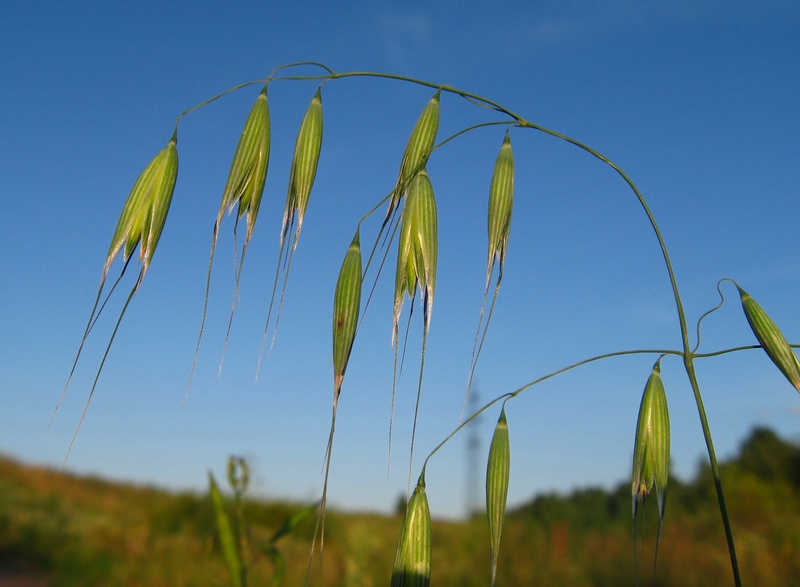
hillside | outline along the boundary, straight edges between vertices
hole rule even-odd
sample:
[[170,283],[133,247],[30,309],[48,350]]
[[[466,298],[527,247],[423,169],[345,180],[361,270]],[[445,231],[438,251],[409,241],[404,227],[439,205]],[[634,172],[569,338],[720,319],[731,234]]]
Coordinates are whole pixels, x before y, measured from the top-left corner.
[[[226,585],[227,573],[215,536],[214,514],[209,497],[111,483],[95,478],[79,478],[0,458],[0,585],[61,586],[189,586]],[[565,495],[540,495],[528,504],[509,513],[503,537],[497,585],[634,585],[630,489],[625,482],[612,492],[588,488]],[[722,470],[744,584],[764,586],[800,584],[800,447],[779,438],[769,430],[757,428],[743,444],[736,458],[723,464]],[[702,469],[691,482],[670,479],[666,518],[659,554],[656,586],[729,584],[730,578],[725,541],[709,472]],[[401,517],[328,513],[323,569],[317,568],[315,585],[385,585],[390,575]],[[487,585],[489,554],[485,521],[479,516],[464,522],[433,522],[433,585]],[[303,505],[249,501],[245,503],[251,553]],[[313,516],[277,544],[286,560],[285,585],[303,585],[315,520]],[[643,569],[650,569],[658,515],[652,505],[646,509],[645,537],[639,561]],[[256,559],[251,566],[250,585],[269,585],[274,568],[268,560]]]

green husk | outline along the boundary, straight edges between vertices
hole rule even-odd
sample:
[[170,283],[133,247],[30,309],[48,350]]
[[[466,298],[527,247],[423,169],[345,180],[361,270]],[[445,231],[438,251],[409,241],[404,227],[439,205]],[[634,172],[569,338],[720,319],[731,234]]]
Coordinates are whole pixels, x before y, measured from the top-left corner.
[[795,389],[800,393],[800,364],[787,340],[774,322],[751,296],[737,285],[743,309],[747,320],[753,332],[768,356]]
[[295,249],[298,240],[317,169],[321,150],[323,131],[323,113],[321,99],[321,89],[318,89],[313,97],[304,117],[297,136],[293,158],[291,166],[289,184],[284,214],[280,241],[282,246],[289,230],[296,216],[297,223],[293,245]]
[[348,250],[342,265],[337,282],[334,299],[333,326],[334,402],[338,399],[350,355],[354,341],[360,308],[362,272],[362,261],[359,236],[359,230],[357,230]]
[[270,150],[270,120],[266,84],[259,94],[247,118],[234,155],[224,190],[216,222],[217,227],[227,209],[229,214],[238,203],[237,223],[243,216],[247,216],[247,232],[244,249],[250,240],[262,199],[268,167]]
[[502,279],[502,275],[509,236],[514,194],[514,181],[515,177],[513,152],[508,131],[507,130],[497,158],[493,173],[490,190],[488,221],[488,243],[487,286],[495,261],[499,264],[498,282]]
[[438,250],[438,230],[437,211],[434,193],[427,173],[424,169],[415,176],[410,185],[403,215],[399,242],[394,301],[394,342],[397,332],[399,318],[405,294],[413,298],[418,285],[423,300],[425,331],[429,329],[435,286]]
[[670,424],[666,396],[660,372],[660,357],[655,364],[646,384],[641,401],[637,425],[634,449],[632,485],[633,510],[634,518],[638,507],[655,487],[661,516],[663,520],[670,454]]
[[176,128],[170,141],[151,161],[138,177],[124,206],[114,232],[104,266],[101,282],[101,289],[111,265],[124,246],[123,258],[127,261],[138,244],[140,248],[139,260],[142,264],[141,272],[137,284],[138,288],[150,264],[162,233],[173,195],[178,171],[177,132]]
[[440,102],[441,90],[437,90],[424,108],[413,129],[403,154],[397,180],[384,221],[384,225],[388,222],[400,201],[407,191],[409,183],[416,174],[424,168],[434,144],[438,131],[440,116]]
[[486,482],[486,503],[491,545],[491,563],[492,585],[495,584],[496,571],[502,530],[506,509],[510,467],[510,443],[508,426],[505,413],[503,408],[496,426],[491,443],[487,465]]
[[425,490],[424,473],[420,478],[409,501],[404,523],[399,537],[391,583],[391,587],[428,587],[430,583],[431,561],[431,522],[429,506]]

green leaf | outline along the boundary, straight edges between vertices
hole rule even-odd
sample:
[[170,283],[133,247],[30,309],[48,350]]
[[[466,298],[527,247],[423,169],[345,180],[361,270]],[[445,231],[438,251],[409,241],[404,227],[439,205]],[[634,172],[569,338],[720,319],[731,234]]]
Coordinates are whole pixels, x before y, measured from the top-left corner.
[[231,576],[232,585],[235,587],[243,587],[243,567],[237,543],[229,516],[226,511],[224,502],[213,474],[209,472],[209,476],[210,492],[214,509],[218,534],[223,554]]

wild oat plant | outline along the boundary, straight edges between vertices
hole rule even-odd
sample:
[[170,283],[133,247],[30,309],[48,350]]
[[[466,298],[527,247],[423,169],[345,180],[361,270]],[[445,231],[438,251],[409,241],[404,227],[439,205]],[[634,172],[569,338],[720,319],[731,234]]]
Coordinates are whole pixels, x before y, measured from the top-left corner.
[[[398,87],[423,86],[434,91],[411,130],[392,189],[357,221],[334,289],[332,330],[333,397],[330,433],[327,445],[324,485],[309,562],[309,581],[313,580],[311,559],[323,550],[326,496],[338,403],[355,339],[391,249],[396,245],[392,338],[394,353],[392,412],[397,378],[402,367],[408,327],[401,343],[400,318],[406,297],[422,306],[421,356],[409,462],[409,486],[411,481],[414,439],[425,366],[426,341],[433,310],[439,250],[436,195],[426,163],[450,143],[479,128],[497,128],[500,146],[488,190],[486,281],[468,373],[464,407],[498,297],[508,248],[514,197],[515,163],[511,138],[524,141],[529,132],[543,133],[585,151],[616,171],[637,201],[659,245],[675,304],[682,344],[680,349],[630,350],[591,357],[566,366],[491,400],[468,417],[427,456],[410,497],[399,537],[391,582],[393,586],[429,585],[431,569],[431,525],[425,480],[425,471],[433,455],[480,414],[501,403],[500,413],[491,444],[486,471],[486,509],[491,558],[487,563],[487,581],[495,582],[510,474],[510,427],[506,415],[514,398],[543,381],[587,364],[617,356],[647,353],[657,356],[642,395],[632,452],[631,504],[632,548],[636,554],[637,517],[645,500],[654,492],[658,503],[659,521],[652,566],[652,581],[656,580],[658,547],[664,517],[670,450],[670,426],[667,394],[659,372],[662,359],[679,357],[692,388],[708,452],[735,585],[741,584],[733,535],[711,435],[695,370],[695,360],[712,355],[698,353],[700,322],[724,303],[722,284],[729,281],[738,291],[745,317],[759,344],[713,352],[713,356],[761,347],[787,380],[800,392],[800,365],[789,343],[761,306],[730,277],[716,284],[721,302],[697,321],[697,345],[691,346],[689,328],[666,244],[645,199],[628,175],[600,152],[572,138],[539,125],[488,98],[447,85],[391,74],[367,72],[337,73],[321,63],[303,62],[276,67],[267,78],[243,83],[180,113],[170,140],[141,173],[124,204],[106,256],[96,298],[62,394],[66,391],[86,340],[125,271],[138,245],[140,273],[120,312],[99,365],[76,431],[77,435],[124,314],[143,281],[163,231],[177,179],[178,163],[177,147],[178,125],[184,116],[231,93],[260,88],[244,126],[214,222],[205,295],[197,343],[186,390],[188,395],[205,323],[214,253],[223,218],[235,209],[234,238],[239,220],[246,220],[246,233],[236,263],[234,294],[225,342],[230,334],[246,252],[254,230],[267,176],[271,144],[268,91],[274,84],[291,82],[315,86],[296,138],[281,229],[278,256],[259,362],[272,324],[269,351],[275,340],[293,255],[298,244],[321,153],[323,133],[323,89],[329,83],[342,83],[349,78],[375,78],[393,81]],[[247,580],[243,536],[236,537],[213,476],[209,481],[217,514],[219,535],[234,586]],[[450,99],[462,99],[478,109],[486,119],[443,138],[438,136],[440,113]],[[246,485],[246,467],[234,462],[229,476],[237,497]],[[364,263],[360,235],[373,221],[376,235]],[[107,289],[106,276],[120,252],[124,261],[118,279]],[[645,573],[635,561],[637,578]],[[374,218],[385,207],[383,218]]]

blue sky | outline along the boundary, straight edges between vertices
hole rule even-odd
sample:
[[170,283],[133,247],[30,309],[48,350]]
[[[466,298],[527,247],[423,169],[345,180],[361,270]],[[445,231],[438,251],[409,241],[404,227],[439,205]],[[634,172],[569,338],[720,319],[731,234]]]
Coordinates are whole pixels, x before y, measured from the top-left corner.
[[[93,331],[61,408],[48,428],[91,308],[109,242],[121,207],[139,172],[168,140],[178,113],[236,84],[265,77],[277,65],[314,59],[338,71],[378,71],[414,77],[484,95],[532,121],[587,143],[620,165],[644,193],[667,241],[690,324],[718,302],[715,283],[732,276],[766,308],[792,342],[800,342],[800,251],[795,242],[800,214],[800,3],[787,1],[611,2],[494,2],[197,3],[6,3],[0,23],[0,187],[3,193],[0,388],[0,451],[23,460],[58,467],[63,460],[123,297],[116,298]],[[258,494],[312,501],[319,497],[331,406],[330,320],[336,275],[359,218],[392,188],[408,133],[432,90],[394,81],[344,78],[324,87],[325,132],[319,172],[291,273],[276,345],[257,382],[254,375],[277,255],[278,236],[294,136],[316,83],[276,82],[270,86],[273,146],[265,196],[245,267],[241,293],[221,377],[217,372],[233,290],[232,218],[225,218],[217,251],[205,334],[188,402],[182,406],[201,314],[211,230],[236,141],[259,86],[239,91],[183,118],[179,131],[180,170],[172,208],[154,261],[120,331],[65,469],[172,488],[204,490],[209,468],[221,475],[229,453],[250,458]],[[540,133],[516,129],[511,132],[517,167],[516,201],[503,287],[476,378],[479,399],[488,400],[571,363],[614,350],[679,348],[676,312],[657,244],[632,193],[613,170],[578,149]],[[593,363],[535,387],[507,405],[512,454],[510,503],[518,505],[538,492],[617,483],[628,476],[639,399],[656,354]],[[503,127],[475,130],[437,151],[428,166],[439,209],[440,259],[415,449],[414,476],[426,454],[458,424],[485,276],[486,206],[489,182]],[[391,319],[394,249],[355,345],[339,406],[328,499],[337,507],[388,511],[405,489],[420,347],[421,312],[415,312],[395,408],[391,469],[386,473],[392,368]],[[800,399],[759,350],[698,361],[698,372],[719,457],[730,455],[754,425],[764,424],[793,439],[800,429]],[[686,478],[706,453],[691,392],[677,358],[661,363],[671,411],[674,473]],[[431,508],[437,515],[460,515],[467,499],[467,435],[461,434],[430,462],[427,477]],[[704,323],[703,352],[754,343],[729,284],[727,306]],[[443,95],[441,137],[497,116],[451,95]],[[477,424],[481,470],[498,410],[492,409]],[[363,244],[375,238],[382,211],[362,231]]]

